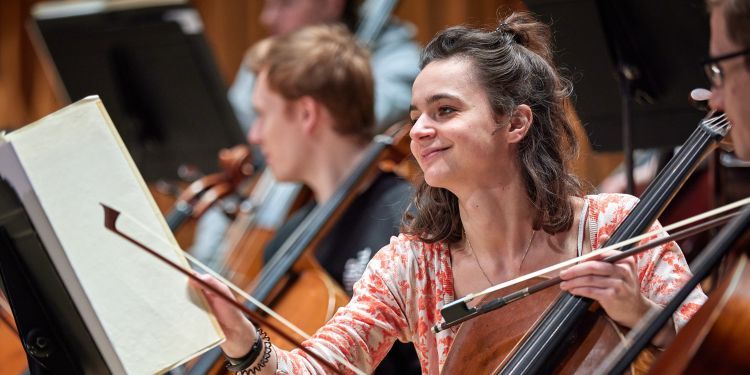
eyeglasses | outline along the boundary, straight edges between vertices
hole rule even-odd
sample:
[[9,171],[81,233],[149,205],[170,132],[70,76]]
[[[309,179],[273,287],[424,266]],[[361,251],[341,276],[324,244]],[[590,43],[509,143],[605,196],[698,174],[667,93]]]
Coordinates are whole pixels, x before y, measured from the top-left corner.
[[726,54],[704,60],[702,63],[705,72],[713,88],[714,87],[721,87],[723,84],[723,77],[724,79],[723,71],[718,62],[726,60],[733,58],[749,54],[750,52],[750,48],[739,51]]

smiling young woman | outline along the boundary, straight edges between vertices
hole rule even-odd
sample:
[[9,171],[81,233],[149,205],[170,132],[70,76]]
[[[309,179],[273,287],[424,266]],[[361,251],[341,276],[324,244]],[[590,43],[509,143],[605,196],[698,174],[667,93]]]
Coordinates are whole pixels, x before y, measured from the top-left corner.
[[[375,368],[395,340],[415,343],[424,373],[440,373],[456,334],[451,329],[435,334],[430,328],[440,319],[438,311],[448,303],[467,294],[597,248],[626,216],[637,200],[627,195],[582,195],[576,179],[565,164],[575,156],[576,143],[572,126],[567,120],[562,106],[571,89],[567,81],[560,77],[552,61],[549,29],[528,15],[515,13],[502,20],[496,30],[455,27],[441,32],[427,45],[422,58],[422,69],[413,86],[410,116],[413,122],[411,149],[424,173],[424,179],[414,197],[414,211],[406,216],[402,234],[396,237],[371,260],[361,280],[355,285],[353,299],[304,345],[327,358],[338,357],[367,373]],[[562,290],[597,300],[612,320],[631,328],[651,306],[664,304],[690,274],[677,244],[672,242],[613,264],[596,261],[581,263],[562,272]],[[248,353],[257,338],[252,324],[216,295],[206,294],[220,321],[228,330],[224,348],[232,357]],[[321,362],[301,352],[275,349],[262,371],[289,373],[324,372]],[[653,343],[664,346],[706,298],[700,290],[695,291]],[[348,371],[343,365],[334,364],[343,371]],[[219,283],[207,276],[207,282]]]

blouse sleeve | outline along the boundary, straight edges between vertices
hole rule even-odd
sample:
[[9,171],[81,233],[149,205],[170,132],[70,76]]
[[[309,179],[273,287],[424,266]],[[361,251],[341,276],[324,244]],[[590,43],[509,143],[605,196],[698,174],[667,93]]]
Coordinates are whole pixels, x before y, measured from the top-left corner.
[[[641,293],[652,301],[662,306],[666,305],[692,275],[682,252],[678,245],[673,241],[636,255],[638,275]],[[620,222],[625,218],[637,201],[637,198],[631,196],[618,194],[606,194],[599,204],[599,230],[596,241],[603,233],[611,234]],[[693,316],[706,300],[706,296],[698,285],[673,315],[674,326],[679,330]],[[659,233],[638,243],[644,244],[654,239],[667,236],[667,233]],[[650,227],[649,232],[662,229],[661,223],[656,222]],[[596,243],[594,247],[599,247]]]
[[[674,296],[692,276],[682,252],[678,245],[674,242],[668,243],[648,250],[636,256],[638,273],[641,284],[641,293],[654,302],[662,306],[668,304]],[[672,317],[677,330],[681,329],[703,304],[707,298],[700,286],[697,286],[675,312]],[[665,233],[659,233],[640,243],[645,243],[668,235]],[[662,225],[657,222],[648,231],[662,230]]]
[[[404,257],[399,257],[398,248],[393,240],[378,252],[369,263],[361,279],[355,284],[353,297],[347,305],[339,309],[331,320],[302,345],[334,364],[343,374],[352,372],[333,358],[338,356],[366,373],[371,373],[388,352],[396,339],[407,341],[409,328],[405,314],[404,298],[400,295],[398,286],[404,277]],[[298,349],[287,352],[277,349],[278,372],[291,374],[326,373],[325,368],[316,359]]]

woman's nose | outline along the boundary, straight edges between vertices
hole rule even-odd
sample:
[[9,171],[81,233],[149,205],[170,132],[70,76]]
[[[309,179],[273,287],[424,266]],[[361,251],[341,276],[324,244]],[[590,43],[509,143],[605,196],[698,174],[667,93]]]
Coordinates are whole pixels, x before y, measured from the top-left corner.
[[420,115],[414,123],[410,131],[410,136],[412,140],[417,140],[426,138],[434,136],[435,130],[433,126],[429,123],[429,119],[424,115]]

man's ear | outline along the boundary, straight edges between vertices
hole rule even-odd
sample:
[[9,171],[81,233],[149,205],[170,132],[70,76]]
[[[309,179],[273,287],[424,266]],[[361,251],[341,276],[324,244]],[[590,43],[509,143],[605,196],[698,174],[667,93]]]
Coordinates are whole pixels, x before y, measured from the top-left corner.
[[300,123],[302,129],[305,134],[311,134],[319,125],[321,112],[321,104],[309,96],[304,96],[296,100],[295,107],[297,114],[297,119]]
[[521,104],[514,110],[510,117],[506,132],[508,141],[510,143],[519,143],[527,134],[533,122],[533,114],[530,107],[525,104]]

